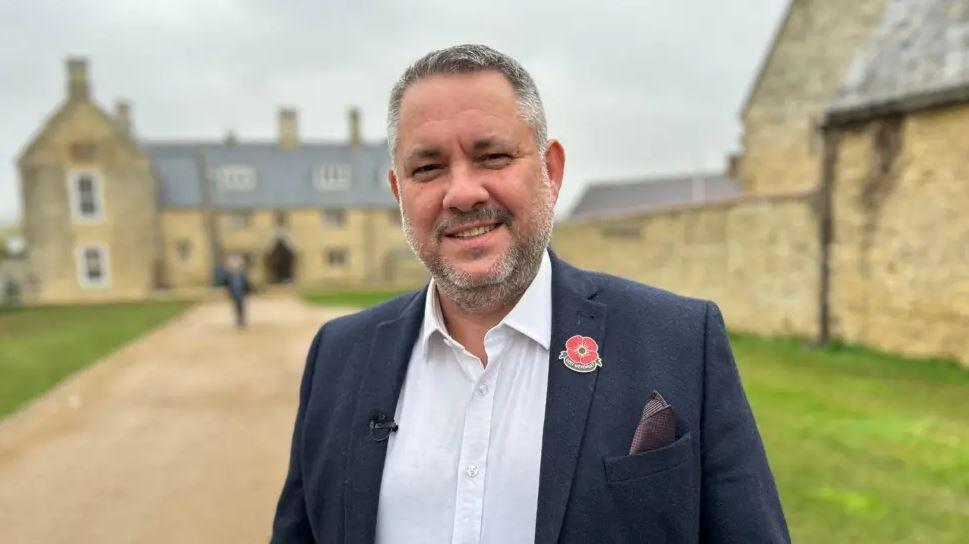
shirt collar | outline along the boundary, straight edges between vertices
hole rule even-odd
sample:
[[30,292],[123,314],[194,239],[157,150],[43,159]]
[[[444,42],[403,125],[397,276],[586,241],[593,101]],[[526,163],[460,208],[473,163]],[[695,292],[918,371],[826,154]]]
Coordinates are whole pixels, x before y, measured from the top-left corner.
[[[512,309],[495,328],[506,325],[530,338],[547,350],[550,344],[551,328],[551,264],[547,249],[543,254],[538,271],[529,286]],[[432,278],[425,299],[425,308],[420,340],[423,350],[427,351],[427,344],[432,335],[437,332],[444,337],[450,338],[445,326],[434,281]]]

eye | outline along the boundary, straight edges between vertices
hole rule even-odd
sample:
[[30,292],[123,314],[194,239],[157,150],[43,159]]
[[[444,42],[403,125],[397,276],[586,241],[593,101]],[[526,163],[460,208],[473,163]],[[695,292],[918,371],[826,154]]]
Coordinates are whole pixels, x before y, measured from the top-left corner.
[[441,165],[437,164],[426,164],[428,165],[423,165],[416,168],[412,171],[411,176],[417,178],[428,178],[441,169]]
[[482,156],[480,160],[485,167],[492,168],[499,168],[508,164],[512,159],[511,155],[504,153],[491,153]]

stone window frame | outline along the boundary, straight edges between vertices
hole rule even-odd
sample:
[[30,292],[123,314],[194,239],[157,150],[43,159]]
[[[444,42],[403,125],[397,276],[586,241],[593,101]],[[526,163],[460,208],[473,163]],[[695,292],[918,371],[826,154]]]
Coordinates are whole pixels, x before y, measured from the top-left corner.
[[339,228],[344,228],[347,223],[347,213],[345,209],[339,208],[327,208],[320,211],[321,221],[324,227]]
[[332,191],[345,190],[350,187],[352,176],[350,165],[345,163],[323,163],[315,166],[313,173],[313,182],[315,187],[321,191]]
[[[105,207],[103,185],[103,178],[99,170],[95,168],[74,168],[69,171],[67,178],[69,201],[73,221],[81,223],[97,223],[103,221],[105,214]],[[84,213],[81,207],[82,203],[79,182],[84,176],[92,180],[92,191],[94,195],[93,203],[96,205],[93,213]]]
[[325,260],[329,268],[338,268],[342,269],[346,268],[349,264],[350,257],[349,252],[346,248],[328,248],[324,254]]
[[223,216],[225,221],[225,225],[228,230],[237,231],[246,230],[252,227],[253,223],[253,212],[250,210],[234,210],[232,211],[224,212]]
[[[78,244],[75,248],[75,264],[78,282],[81,287],[85,289],[102,289],[111,287],[111,269],[109,248],[106,243],[98,242],[89,242]],[[88,267],[88,251],[94,251],[99,257],[101,269],[101,275],[100,279],[91,279],[91,271]]]
[[250,165],[240,163],[224,164],[216,169],[214,175],[219,191],[224,193],[239,192],[251,192],[255,190],[258,184],[258,176],[255,168]]
[[177,255],[180,262],[185,262],[190,260],[192,256],[192,251],[193,249],[191,240],[187,238],[181,238],[176,241],[175,248],[176,255]]

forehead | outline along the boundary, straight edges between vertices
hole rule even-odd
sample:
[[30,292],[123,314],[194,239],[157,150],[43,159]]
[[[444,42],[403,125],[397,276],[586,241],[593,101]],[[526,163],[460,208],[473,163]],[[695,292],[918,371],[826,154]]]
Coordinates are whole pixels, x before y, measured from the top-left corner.
[[400,143],[431,130],[439,130],[455,124],[464,126],[483,125],[496,126],[504,124],[523,124],[518,115],[517,97],[509,81],[499,71],[489,70],[468,74],[433,75],[420,80],[409,87],[402,96],[398,129]]

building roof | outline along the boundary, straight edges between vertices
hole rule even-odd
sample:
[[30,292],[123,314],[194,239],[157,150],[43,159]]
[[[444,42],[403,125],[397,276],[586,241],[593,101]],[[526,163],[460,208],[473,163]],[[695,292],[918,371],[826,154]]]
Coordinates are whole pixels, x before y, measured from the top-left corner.
[[[204,171],[211,181],[214,173],[226,165],[247,165],[256,172],[256,187],[250,191],[220,191],[218,184],[212,183],[210,192],[213,207],[224,209],[243,209],[358,206],[365,207],[390,207],[395,205],[387,180],[389,157],[386,143],[366,144],[353,148],[345,142],[320,143],[306,142],[293,149],[282,148],[275,142],[246,142],[232,143],[208,141],[148,142],[140,144],[150,158],[157,179],[158,203],[161,208],[201,207],[202,193],[198,174]],[[314,183],[314,175],[318,168],[326,165],[350,167],[350,184],[346,189],[319,190]]]
[[969,3],[964,0],[889,0],[879,25],[866,44],[855,56],[840,89],[828,110],[829,119],[836,121],[858,119],[886,113],[909,111],[955,101],[969,100]]
[[587,189],[569,215],[573,219],[606,216],[645,211],[682,204],[693,204],[712,201],[730,197],[741,193],[738,181],[721,174],[697,174],[672,177],[592,183]]

